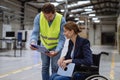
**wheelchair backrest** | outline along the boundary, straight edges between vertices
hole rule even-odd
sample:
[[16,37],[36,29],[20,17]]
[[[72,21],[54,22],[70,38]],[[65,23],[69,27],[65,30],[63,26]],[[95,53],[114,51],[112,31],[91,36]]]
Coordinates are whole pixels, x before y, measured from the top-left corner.
[[98,73],[99,71],[100,61],[102,53],[103,54],[108,55],[110,54],[106,52],[102,52],[98,54],[92,54],[93,58],[93,65],[98,67]]
[[93,65],[98,66],[99,66],[100,62],[100,60],[101,54],[92,54],[93,56]]

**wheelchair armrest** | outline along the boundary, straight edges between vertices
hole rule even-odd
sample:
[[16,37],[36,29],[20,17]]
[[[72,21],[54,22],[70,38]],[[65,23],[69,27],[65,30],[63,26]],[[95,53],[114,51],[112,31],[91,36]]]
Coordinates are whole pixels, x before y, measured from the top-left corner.
[[[88,66],[83,65],[79,66],[79,69],[75,71],[74,72],[72,76],[72,80],[75,80],[76,79],[76,75],[78,78],[77,74],[78,75],[81,74],[79,75],[84,75],[84,78],[85,78],[92,75],[97,74],[99,74],[99,70],[98,66],[93,66],[95,65]],[[82,80],[83,80],[83,79],[82,78]],[[84,79],[84,80],[85,80],[86,79]]]
[[81,68],[86,69],[88,71],[98,71],[98,66],[93,66],[95,65],[88,66],[82,65]]
[[90,66],[81,65],[78,70],[74,71],[77,72],[83,73],[94,74],[98,74],[99,72],[99,67],[97,66],[92,65]]

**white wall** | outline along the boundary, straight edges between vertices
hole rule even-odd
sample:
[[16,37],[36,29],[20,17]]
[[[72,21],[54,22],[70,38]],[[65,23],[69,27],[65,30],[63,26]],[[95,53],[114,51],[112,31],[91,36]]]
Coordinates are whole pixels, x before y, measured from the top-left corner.
[[26,45],[26,49],[30,49],[29,45],[30,43],[30,38],[32,31],[33,30],[26,30],[27,32],[27,38]]
[[[3,6],[8,7],[7,11],[6,9],[5,11],[4,18],[6,16],[10,17],[9,18],[9,25],[7,22],[7,17],[6,20],[5,18],[2,19],[5,19],[4,21],[5,22],[0,23],[0,25],[6,24],[3,26],[11,26],[9,27],[4,30],[2,30],[4,31],[0,33],[2,34],[0,37],[5,37],[5,33],[7,29],[13,31],[15,31],[16,35],[16,39],[17,37],[17,32],[21,30],[21,14],[24,14],[24,29],[27,30],[28,30],[28,34],[27,34],[29,37],[29,30],[32,30],[33,28],[34,17],[38,14],[38,12],[37,8],[31,6],[26,3],[25,2],[25,6],[22,6],[22,3],[18,0],[5,0],[1,1],[0,5]],[[25,12],[24,10],[24,13],[20,11],[24,8]],[[3,42],[3,47],[6,47],[4,43]],[[1,43],[2,45],[1,41],[0,44],[1,42],[0,47],[2,47]]]
[[108,24],[110,25],[105,24],[107,25],[101,24],[100,23],[96,25],[96,29],[94,31],[93,26],[93,24],[89,24],[89,38],[91,45],[101,45],[101,36],[102,32],[115,32],[115,25],[110,24],[112,25]]
[[92,24],[89,24],[89,25],[88,38],[89,40],[91,45],[94,45],[94,33]]
[[101,25],[97,25],[97,27],[95,31],[95,45],[101,45]]
[[[3,28],[2,32],[3,30],[2,34],[3,32],[2,38],[9,39],[13,39],[11,38],[6,37],[6,33],[7,31],[11,31],[11,25],[5,24],[3,24]],[[11,43],[12,45],[12,42],[10,41],[2,41],[2,48],[7,48],[7,43]]]
[[33,26],[34,19],[37,14],[38,14],[38,10],[37,9],[26,4],[25,9],[25,21],[24,19],[25,29],[28,30],[32,30]]
[[102,32],[115,32],[115,25],[102,25]]

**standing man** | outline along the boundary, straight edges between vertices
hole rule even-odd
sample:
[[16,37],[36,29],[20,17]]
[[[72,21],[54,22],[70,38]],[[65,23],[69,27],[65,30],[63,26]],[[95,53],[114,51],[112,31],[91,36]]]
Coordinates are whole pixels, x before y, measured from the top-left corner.
[[45,4],[44,4],[42,8],[40,13],[36,16],[34,20],[34,24],[33,31],[31,36],[30,48],[33,50],[37,50],[37,49],[31,46],[31,44],[37,44],[38,37],[40,34],[41,45],[39,46],[43,46],[47,48],[50,52],[48,53],[41,53],[42,65],[42,80],[49,80],[49,75],[50,77],[49,71],[50,63],[51,65],[51,69],[52,73],[58,72],[57,71],[58,67],[57,62],[60,57],[62,48],[63,48],[65,40],[65,38],[63,34],[63,27],[66,22],[64,17],[60,14],[55,11],[55,6],[53,4],[47,3]]

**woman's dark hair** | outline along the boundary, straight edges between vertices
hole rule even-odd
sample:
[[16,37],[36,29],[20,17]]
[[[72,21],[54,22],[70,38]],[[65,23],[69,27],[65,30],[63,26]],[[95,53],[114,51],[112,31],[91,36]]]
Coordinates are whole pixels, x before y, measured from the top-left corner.
[[75,22],[71,21],[68,21],[64,26],[64,28],[71,31],[72,30],[76,33],[74,34],[79,34],[77,33],[81,32],[78,27],[78,26]]
[[55,11],[55,6],[53,4],[49,3],[45,3],[42,8],[41,10],[45,13],[53,13],[54,15]]

